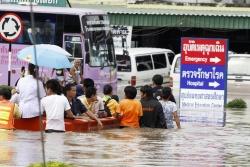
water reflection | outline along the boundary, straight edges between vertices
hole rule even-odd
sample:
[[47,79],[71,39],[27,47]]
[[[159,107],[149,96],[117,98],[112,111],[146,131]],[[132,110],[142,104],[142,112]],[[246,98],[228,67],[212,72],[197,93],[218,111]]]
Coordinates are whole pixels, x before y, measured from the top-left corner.
[[26,166],[32,162],[41,162],[42,160],[42,154],[41,143],[40,134],[41,133],[37,132],[17,131],[19,130],[13,132],[14,137],[15,135],[15,140],[12,141],[12,145],[14,152],[15,150],[15,154],[12,158],[12,162],[11,165],[22,166]]
[[0,130],[0,154],[1,152],[0,160],[0,164],[5,164],[12,160],[11,159],[13,155],[13,151],[11,147],[10,146],[8,141],[13,141],[13,133],[5,130]]
[[[45,146],[46,160],[56,160],[75,164],[77,166],[106,166],[111,167],[124,166],[128,167],[141,166],[225,166],[247,166],[250,162],[250,143],[249,139],[250,133],[250,110],[227,110],[227,122],[225,127],[204,127],[185,125],[180,130],[174,129],[170,130],[152,129],[121,129],[105,130],[97,132],[85,133],[73,133],[69,132],[64,134],[45,134]],[[26,166],[31,163],[36,162],[42,162],[40,132],[14,131],[0,131],[0,149],[1,153],[0,160],[0,166]],[[250,100],[247,100],[248,106],[250,106]]]

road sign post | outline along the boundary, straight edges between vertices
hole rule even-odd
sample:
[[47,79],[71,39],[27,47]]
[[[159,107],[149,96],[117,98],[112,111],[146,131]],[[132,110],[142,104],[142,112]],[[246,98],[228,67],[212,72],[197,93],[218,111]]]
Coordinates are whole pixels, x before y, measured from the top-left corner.
[[12,51],[11,46],[11,41],[9,44],[8,57],[8,86],[10,86],[11,80],[11,64],[12,54],[11,49]]
[[22,22],[19,16],[13,13],[8,13],[4,15],[3,15],[0,20],[0,37],[4,40],[9,42],[9,48],[8,65],[8,84],[10,87],[11,77],[11,67],[12,53],[11,44],[14,40],[15,42],[21,34],[23,30],[22,23]]
[[224,107],[226,102],[227,80],[227,39],[216,39],[194,38],[182,38],[181,43],[181,73],[180,77],[181,81],[180,88],[180,113],[181,121],[186,122],[196,122],[217,125],[224,125]]

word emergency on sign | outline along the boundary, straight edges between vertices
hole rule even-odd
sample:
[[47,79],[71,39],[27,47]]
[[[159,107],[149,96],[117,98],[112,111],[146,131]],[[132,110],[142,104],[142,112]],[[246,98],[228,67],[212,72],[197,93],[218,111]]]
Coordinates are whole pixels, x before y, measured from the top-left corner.
[[226,97],[227,77],[227,39],[215,39],[193,38],[182,38],[181,43],[181,71],[180,76],[181,80],[180,89],[180,113],[181,121],[186,122],[197,122],[220,125],[224,125],[224,106]]
[[17,40],[17,39],[21,34],[23,29],[22,26],[22,22],[19,16],[15,14],[11,13],[6,13],[8,14],[3,15],[0,20],[0,36],[5,40],[11,42]]

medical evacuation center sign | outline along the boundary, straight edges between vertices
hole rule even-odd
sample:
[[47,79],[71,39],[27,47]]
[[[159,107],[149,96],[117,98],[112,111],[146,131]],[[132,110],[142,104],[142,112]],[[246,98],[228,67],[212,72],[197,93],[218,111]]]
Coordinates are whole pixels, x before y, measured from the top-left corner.
[[8,13],[1,16],[0,21],[0,35],[3,40],[10,42],[12,42],[18,39],[18,38],[22,33],[23,29],[22,24],[22,22],[19,16],[13,13]]
[[180,118],[182,122],[188,122],[199,123],[209,125],[224,126],[225,120],[225,114],[224,107],[226,102],[227,84],[227,57],[228,49],[227,45],[228,43],[227,39],[220,39],[198,38],[188,38],[186,37],[181,39],[181,58],[180,89]]

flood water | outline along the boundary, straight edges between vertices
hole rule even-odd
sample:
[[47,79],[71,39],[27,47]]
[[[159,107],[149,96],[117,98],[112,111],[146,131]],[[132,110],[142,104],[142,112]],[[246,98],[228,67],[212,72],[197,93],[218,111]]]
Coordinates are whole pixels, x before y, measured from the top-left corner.
[[[250,165],[250,109],[245,110],[227,110],[227,122],[225,127],[216,127],[184,126],[181,130],[143,129],[123,129],[103,130],[98,132],[84,133],[78,133],[68,132],[64,134],[45,134],[45,152],[46,160],[61,161],[74,164],[76,166],[102,166],[115,167],[120,166],[129,167],[140,166],[138,167],[153,166],[245,166]],[[2,131],[0,133],[0,166],[26,166],[32,162],[42,162],[42,155],[40,133],[38,132],[18,131]],[[244,99],[247,99],[248,107],[250,107],[250,97],[245,96]]]

